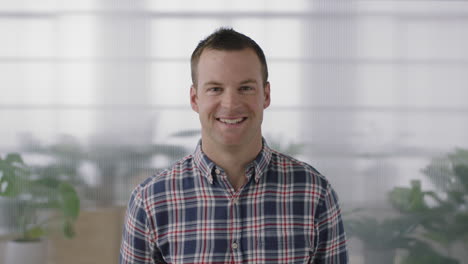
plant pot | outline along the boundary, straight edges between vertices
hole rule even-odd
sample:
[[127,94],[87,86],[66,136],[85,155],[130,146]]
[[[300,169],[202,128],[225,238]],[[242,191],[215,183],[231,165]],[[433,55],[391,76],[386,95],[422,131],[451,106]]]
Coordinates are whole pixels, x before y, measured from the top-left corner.
[[5,255],[4,264],[47,264],[47,241],[43,240],[39,240],[37,241],[8,241],[5,246]]

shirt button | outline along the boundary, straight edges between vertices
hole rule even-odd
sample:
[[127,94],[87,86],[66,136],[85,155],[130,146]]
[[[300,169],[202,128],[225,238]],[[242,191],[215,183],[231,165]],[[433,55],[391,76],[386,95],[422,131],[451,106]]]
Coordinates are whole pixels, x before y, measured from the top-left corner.
[[232,242],[232,247],[233,249],[237,249],[238,247],[238,245],[235,241],[233,244]]
[[218,175],[222,172],[218,169],[215,169],[215,173]]
[[237,196],[236,198],[233,198],[232,201],[233,204],[237,204],[238,200]]

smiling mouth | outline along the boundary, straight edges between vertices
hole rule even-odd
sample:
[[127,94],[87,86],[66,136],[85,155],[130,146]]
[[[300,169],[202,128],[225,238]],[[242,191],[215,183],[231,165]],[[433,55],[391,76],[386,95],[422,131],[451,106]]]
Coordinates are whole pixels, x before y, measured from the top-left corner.
[[247,117],[240,117],[242,118],[230,119],[221,118],[217,118],[215,119],[223,123],[233,125],[233,124],[237,124],[241,123],[247,119]]

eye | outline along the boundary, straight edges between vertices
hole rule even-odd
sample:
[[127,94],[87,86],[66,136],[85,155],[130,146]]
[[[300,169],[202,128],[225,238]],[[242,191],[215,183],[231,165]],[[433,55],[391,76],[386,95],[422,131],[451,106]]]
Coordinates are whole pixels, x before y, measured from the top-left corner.
[[223,89],[220,87],[211,87],[206,90],[211,93],[216,93],[221,91]]
[[241,86],[240,89],[242,91],[249,91],[253,90],[253,87],[249,86]]

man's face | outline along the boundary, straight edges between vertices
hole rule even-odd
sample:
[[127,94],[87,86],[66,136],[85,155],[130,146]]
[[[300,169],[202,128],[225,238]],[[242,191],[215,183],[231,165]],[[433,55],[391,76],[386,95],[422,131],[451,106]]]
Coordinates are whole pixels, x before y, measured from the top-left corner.
[[238,51],[226,51],[209,49],[203,51],[199,60],[197,70],[197,83],[191,87],[191,108],[198,113],[202,128],[202,142],[216,146],[249,146],[261,142],[261,125],[263,118],[263,110],[270,105],[270,87],[268,82],[265,86],[262,78],[261,63],[253,50],[245,49]]

